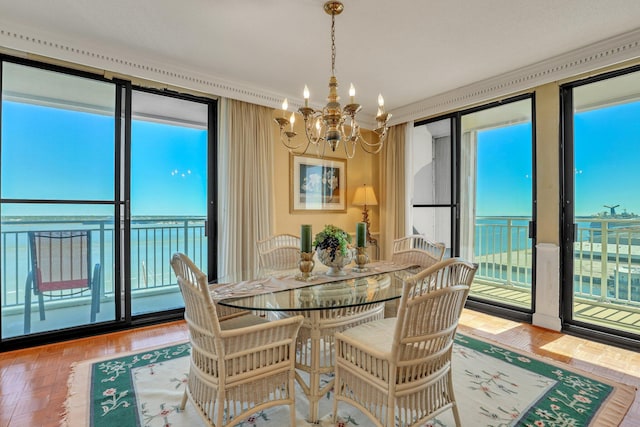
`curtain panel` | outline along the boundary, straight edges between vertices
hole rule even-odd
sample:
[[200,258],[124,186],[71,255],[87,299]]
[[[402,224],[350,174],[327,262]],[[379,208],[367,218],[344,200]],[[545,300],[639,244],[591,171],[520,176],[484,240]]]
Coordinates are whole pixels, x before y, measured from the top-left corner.
[[258,269],[258,259],[256,243],[260,237],[272,235],[272,210],[273,166],[272,109],[236,100],[222,99],[220,103],[219,164],[219,183],[218,272],[221,279],[227,281],[247,280],[254,277]]
[[405,236],[406,224],[405,218],[406,212],[405,181],[406,161],[405,156],[407,123],[389,127],[387,139],[379,158],[380,179],[379,186],[381,190],[379,203],[380,211],[380,237],[381,259],[391,259],[393,239]]

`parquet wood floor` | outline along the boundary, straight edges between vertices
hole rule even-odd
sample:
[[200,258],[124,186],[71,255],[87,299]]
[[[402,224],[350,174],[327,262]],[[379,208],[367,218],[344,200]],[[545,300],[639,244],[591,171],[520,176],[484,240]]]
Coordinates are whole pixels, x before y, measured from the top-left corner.
[[[184,321],[153,326],[11,352],[0,353],[0,427],[51,427],[59,425],[67,392],[67,379],[73,362],[174,342],[188,337]],[[499,343],[560,361],[599,375],[640,387],[640,353],[621,349],[520,323],[510,321],[466,309],[461,319],[460,331],[494,340]],[[640,427],[640,391],[621,426],[626,427]]]

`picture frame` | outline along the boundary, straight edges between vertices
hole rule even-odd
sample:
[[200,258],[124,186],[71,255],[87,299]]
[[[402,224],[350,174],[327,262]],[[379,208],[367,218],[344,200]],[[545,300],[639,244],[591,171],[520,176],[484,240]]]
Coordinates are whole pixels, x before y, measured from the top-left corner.
[[320,158],[312,156],[290,155],[290,213],[317,211],[332,212],[346,212],[346,159],[332,158]]

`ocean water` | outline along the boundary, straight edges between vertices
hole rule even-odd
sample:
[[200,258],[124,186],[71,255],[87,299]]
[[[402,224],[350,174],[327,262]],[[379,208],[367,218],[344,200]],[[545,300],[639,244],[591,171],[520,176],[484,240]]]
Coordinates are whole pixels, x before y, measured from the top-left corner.
[[528,237],[530,218],[516,219],[510,218],[508,219],[484,218],[478,217],[476,223],[474,241],[474,254],[476,257],[518,250],[531,249],[533,240]]

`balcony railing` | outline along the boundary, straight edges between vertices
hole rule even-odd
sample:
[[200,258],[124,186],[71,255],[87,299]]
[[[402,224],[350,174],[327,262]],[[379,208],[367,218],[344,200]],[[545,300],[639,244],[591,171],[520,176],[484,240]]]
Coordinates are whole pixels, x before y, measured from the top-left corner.
[[636,306],[640,307],[640,218],[623,219],[605,218],[577,219],[577,233],[574,245],[574,294],[579,297],[605,302]]
[[[131,275],[130,279],[132,293],[136,293],[176,286],[176,281],[170,266],[170,259],[173,253],[180,251],[188,254],[205,272],[207,268],[207,255],[205,231],[205,218],[136,218],[131,221]],[[26,217],[14,220],[7,220],[2,222],[0,266],[2,285],[2,308],[24,307],[25,285],[31,264],[28,241],[28,232],[34,230],[88,229],[92,231],[92,263],[99,263],[103,266],[101,278],[103,297],[115,297],[114,276],[115,269],[114,228],[113,221],[105,220],[70,219],[58,220],[30,220]],[[57,299],[71,299],[79,297],[61,294]]]
[[[619,218],[595,217],[577,219],[576,238],[574,246],[574,294],[576,298],[635,307],[640,307],[640,218]],[[530,290],[532,282],[531,269],[532,250],[531,241],[528,237],[528,220],[514,217],[477,217],[476,221],[475,234],[475,261],[479,264],[476,281],[504,287],[514,287],[521,290]]]
[[477,279],[507,286],[513,286],[531,289],[532,276],[531,271],[532,250],[531,241],[528,236],[528,219],[512,217],[477,217],[475,228],[475,250],[474,259],[478,264]]
[[[640,219],[616,219],[603,217],[599,218],[579,219],[574,247],[574,290],[576,297],[593,301],[603,301],[640,308]],[[170,267],[170,257],[177,251],[185,252],[206,272],[207,255],[204,218],[139,218],[131,221],[131,288],[133,293],[175,287],[175,279]],[[114,297],[114,229],[112,221],[89,220],[30,220],[22,218],[18,221],[2,221],[1,251],[2,308],[24,306],[25,283],[30,267],[27,234],[29,230],[82,229],[92,230],[92,260],[103,265],[103,296]],[[528,237],[528,219],[512,217],[478,217],[475,232],[475,260],[480,265],[475,280],[496,286],[516,288],[530,293],[532,278],[531,266],[532,252],[531,241]]]

